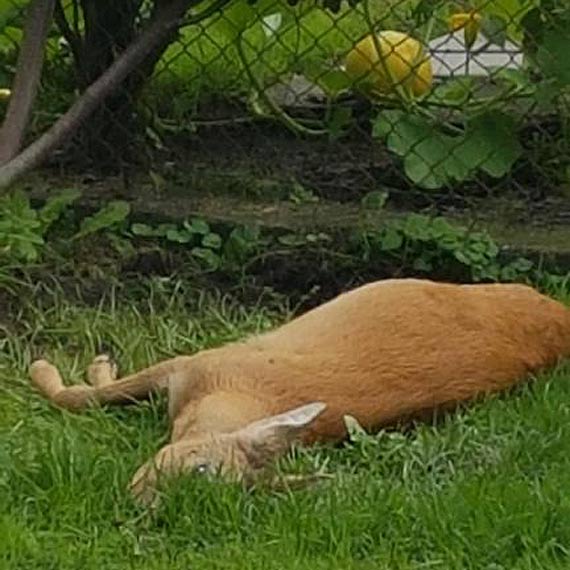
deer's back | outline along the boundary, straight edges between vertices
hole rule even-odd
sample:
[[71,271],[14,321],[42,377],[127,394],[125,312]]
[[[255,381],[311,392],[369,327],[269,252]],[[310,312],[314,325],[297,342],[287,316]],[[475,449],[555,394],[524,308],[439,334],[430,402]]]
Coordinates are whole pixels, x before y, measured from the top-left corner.
[[269,398],[278,410],[311,401],[323,400],[329,407],[307,439],[335,439],[344,435],[342,414],[353,414],[367,427],[374,428],[437,407],[451,405],[482,393],[505,388],[542,367],[554,364],[558,358],[570,354],[570,314],[563,305],[522,285],[450,285],[418,280],[388,280],[367,285],[342,295],[271,332],[239,345],[222,349],[219,358],[233,365],[260,396]]
[[372,429],[470,399],[480,394],[507,388],[531,373],[555,363],[557,359],[570,353],[570,312],[561,304],[527,287],[518,285],[488,285],[458,286],[418,280],[388,280],[367,285],[342,295],[275,330],[244,342],[201,353],[187,362],[193,381],[177,395],[177,409],[183,409],[186,402],[214,393],[234,393],[258,406],[260,417],[316,401],[324,401],[328,406],[307,435],[307,441],[344,438],[343,414],[352,414],[366,427]]

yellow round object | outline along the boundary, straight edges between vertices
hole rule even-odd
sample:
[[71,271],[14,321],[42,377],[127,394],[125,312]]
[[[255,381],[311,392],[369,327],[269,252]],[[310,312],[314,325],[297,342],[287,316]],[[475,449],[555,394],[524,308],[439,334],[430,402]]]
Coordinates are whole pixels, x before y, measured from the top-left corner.
[[431,89],[433,78],[432,66],[430,56],[425,54],[421,42],[402,32],[388,30],[378,33],[376,42],[372,34],[359,41],[347,55],[345,61],[345,69],[347,74],[362,87],[383,93],[390,93],[394,91],[396,86],[400,85],[407,91],[417,97],[423,95]]
[[448,23],[451,31],[456,31],[465,27],[471,25],[477,26],[477,30],[480,27],[482,18],[478,12],[473,11],[469,12],[455,13],[448,18]]
[[474,45],[481,27],[481,23],[482,17],[478,12],[473,11],[465,13],[456,13],[449,17],[448,22],[451,31],[454,32],[463,29],[464,35],[464,40],[467,47],[470,48]]
[[11,95],[11,93],[10,89],[4,88],[0,88],[0,101],[5,101],[9,99]]

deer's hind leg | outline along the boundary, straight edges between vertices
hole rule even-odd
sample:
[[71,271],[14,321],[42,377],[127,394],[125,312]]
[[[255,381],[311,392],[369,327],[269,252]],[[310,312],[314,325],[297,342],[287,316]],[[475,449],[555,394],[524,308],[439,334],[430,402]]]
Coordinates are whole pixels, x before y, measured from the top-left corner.
[[104,355],[97,356],[88,369],[87,376],[90,384],[65,385],[57,368],[46,360],[35,361],[30,368],[30,375],[34,384],[44,396],[56,405],[72,411],[77,411],[93,405],[118,404],[126,404],[135,402],[149,397],[152,393],[161,392],[167,389],[170,376],[187,365],[189,357],[178,357],[152,366],[132,375],[116,380],[116,369],[110,359]]

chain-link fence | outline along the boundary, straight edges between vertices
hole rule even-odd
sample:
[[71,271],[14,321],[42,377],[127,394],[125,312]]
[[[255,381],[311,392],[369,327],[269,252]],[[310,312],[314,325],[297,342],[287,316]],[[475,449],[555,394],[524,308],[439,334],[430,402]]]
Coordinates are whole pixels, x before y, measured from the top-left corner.
[[[279,196],[300,201],[359,201],[367,195],[393,209],[459,212],[524,221],[565,222],[570,210],[566,196],[570,187],[569,89],[570,81],[570,7],[565,1],[509,0],[460,2],[432,0],[340,1],[191,1],[183,26],[156,48],[118,90],[106,99],[51,160],[78,169],[132,165],[162,186],[176,185],[190,192],[240,192],[258,198]],[[131,0],[73,0],[56,6],[54,22],[49,38],[40,94],[29,134],[31,138],[46,130],[151,22],[168,2]],[[10,89],[22,35],[25,1],[0,0],[0,88]],[[7,104],[0,101],[0,116]]]

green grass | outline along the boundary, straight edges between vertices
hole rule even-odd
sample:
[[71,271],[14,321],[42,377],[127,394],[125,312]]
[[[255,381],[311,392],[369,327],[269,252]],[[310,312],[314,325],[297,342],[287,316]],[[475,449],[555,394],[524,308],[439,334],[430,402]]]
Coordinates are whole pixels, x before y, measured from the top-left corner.
[[53,359],[74,382],[102,343],[111,347],[125,373],[158,359],[223,343],[287,319],[287,311],[260,306],[247,309],[222,299],[204,299],[189,308],[180,295],[169,299],[154,297],[137,309],[107,299],[98,309],[74,305],[55,296],[52,303],[24,308],[13,331],[0,341],[0,566],[6,569],[234,569],[405,569],[434,568],[457,569],[559,569],[569,567],[570,523],[570,368],[564,367],[509,395],[481,402],[447,418],[437,426],[425,425],[406,435],[395,434],[365,439],[345,448],[299,450],[281,465],[283,469],[305,471],[324,466],[336,475],[336,480],[289,494],[259,489],[247,492],[235,486],[186,479],[173,486],[162,509],[154,516],[134,506],[124,490],[135,468],[163,443],[167,435],[163,402],[75,415],[54,410],[31,389],[25,372],[33,352]]

